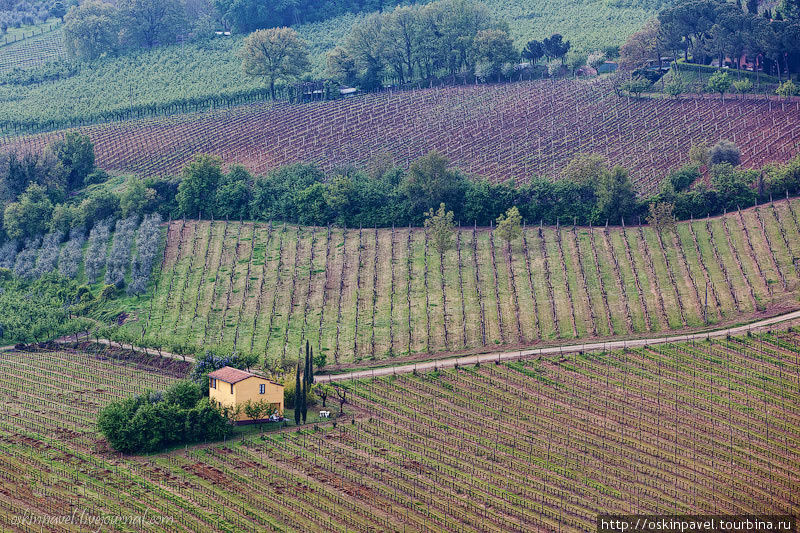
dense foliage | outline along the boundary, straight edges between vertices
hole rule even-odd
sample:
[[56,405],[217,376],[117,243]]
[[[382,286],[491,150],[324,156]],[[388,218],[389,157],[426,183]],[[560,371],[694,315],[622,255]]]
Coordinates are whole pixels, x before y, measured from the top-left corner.
[[757,4],[742,7],[741,2],[734,3],[723,0],[683,0],[664,10],[658,15],[658,20],[629,41],[622,49],[623,57],[647,59],[658,58],[664,51],[683,56],[684,60],[706,65],[715,58],[718,66],[728,65],[739,69],[743,67],[742,58],[768,73],[773,73],[780,77],[800,70],[800,15],[790,7],[793,2],[783,2],[773,11],[766,7],[762,11]]
[[265,2],[258,0],[214,0],[214,4],[220,17],[236,31],[242,33],[251,32],[258,29],[288,26],[300,23],[315,22],[329,19],[348,12],[363,12],[380,11],[406,1],[407,0],[276,0],[269,2]]
[[187,217],[208,216],[290,221],[305,225],[335,224],[347,227],[384,227],[422,224],[426,212],[443,204],[462,222],[487,225],[515,205],[525,221],[537,222],[619,223],[624,219],[633,220],[646,216],[650,202],[668,201],[676,203],[679,219],[720,213],[726,209],[750,206],[758,199],[800,192],[799,157],[786,165],[774,165],[761,179],[759,173],[735,168],[739,148],[725,140],[712,148],[711,186],[701,184],[689,189],[701,177],[700,166],[688,166],[670,174],[661,191],[651,199],[637,200],[627,172],[621,168],[608,168],[602,158],[595,156],[577,156],[556,182],[538,177],[525,184],[510,182],[494,184],[484,180],[472,180],[459,171],[449,168],[447,160],[435,152],[414,162],[407,172],[397,168],[377,167],[370,170],[344,169],[327,175],[314,165],[300,164],[282,167],[264,176],[254,177],[238,166],[226,176],[221,172],[221,160],[201,155],[185,168],[179,189],[177,215]]
[[204,398],[200,386],[188,381],[181,381],[162,392],[150,392],[110,403],[100,411],[97,421],[98,428],[115,450],[125,453],[146,452],[157,451],[169,445],[219,439],[230,433],[231,427],[223,409]]
[[55,273],[46,274],[37,280],[29,281],[13,275],[11,271],[0,267],[0,344],[23,342],[39,342],[79,330],[88,328],[89,323],[86,319],[77,317],[75,313],[81,313],[85,308],[80,301],[81,290],[75,282]]

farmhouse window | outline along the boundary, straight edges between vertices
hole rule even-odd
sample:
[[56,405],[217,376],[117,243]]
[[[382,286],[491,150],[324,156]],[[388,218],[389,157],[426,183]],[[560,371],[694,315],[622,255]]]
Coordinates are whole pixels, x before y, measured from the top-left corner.
[[265,384],[260,384],[259,389],[259,393],[263,395],[264,393],[265,395]]
[[211,378],[211,388],[216,388],[216,380],[215,378]]
[[231,394],[235,393],[234,392],[234,385],[232,384],[230,385],[231,389]]

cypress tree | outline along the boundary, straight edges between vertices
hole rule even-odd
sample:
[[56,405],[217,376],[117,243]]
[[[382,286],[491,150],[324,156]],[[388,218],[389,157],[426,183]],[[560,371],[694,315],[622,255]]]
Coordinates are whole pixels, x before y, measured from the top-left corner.
[[310,345],[308,341],[306,341],[305,357],[304,378],[306,382],[310,383],[310,374],[311,376],[310,369]]
[[294,400],[294,416],[295,422],[298,426],[300,424],[301,412],[301,405],[302,399],[301,395],[300,372],[300,363],[298,359],[296,376],[296,380]]
[[307,413],[307,381],[304,376],[304,379],[302,385],[302,393],[301,404],[302,420],[304,424],[306,423]]
[[314,382],[313,363],[313,346],[310,350],[310,354],[308,360],[308,370],[307,379],[310,387]]

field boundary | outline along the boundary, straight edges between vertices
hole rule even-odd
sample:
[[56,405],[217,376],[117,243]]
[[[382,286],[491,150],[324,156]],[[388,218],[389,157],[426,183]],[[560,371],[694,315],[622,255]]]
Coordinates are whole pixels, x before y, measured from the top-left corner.
[[[800,309],[791,312],[749,323],[721,329],[689,334],[601,342],[573,344],[547,347],[534,349],[487,353],[443,359],[439,359],[393,366],[354,371],[338,374],[315,374],[314,378],[316,383],[326,383],[389,375],[413,373],[419,371],[424,371],[516,360],[539,355],[561,355],[571,353],[615,350],[647,346],[657,344],[664,344],[716,338],[750,332],[755,329],[790,321],[800,318]],[[196,362],[195,358],[128,344],[124,345],[113,340],[82,337],[87,340],[112,347],[127,349],[192,363]],[[75,342],[69,338],[61,338],[51,341],[58,344],[69,344]],[[0,352],[11,351],[15,346],[0,346]]]
[[498,352],[416,363],[329,375],[314,375],[315,383],[326,383],[390,375],[413,373],[419,371],[425,371],[515,360],[539,355],[558,355],[578,352],[603,351],[641,347],[657,344],[664,344],[723,337],[744,333],[760,328],[800,318],[800,309],[792,312],[746,324],[717,330],[699,333],[630,340],[575,344],[509,352]]

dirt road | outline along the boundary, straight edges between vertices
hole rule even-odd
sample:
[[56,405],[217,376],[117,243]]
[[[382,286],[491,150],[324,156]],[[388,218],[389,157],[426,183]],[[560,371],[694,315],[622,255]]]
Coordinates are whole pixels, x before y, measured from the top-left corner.
[[315,375],[314,379],[316,383],[324,383],[397,374],[410,373],[417,371],[426,371],[502,361],[508,361],[540,355],[554,355],[586,351],[600,351],[622,349],[657,344],[682,342],[742,334],[748,331],[800,318],[800,311],[795,311],[790,313],[739,326],[709,332],[642,339],[579,344],[509,352],[501,352],[424,362],[330,375]]

